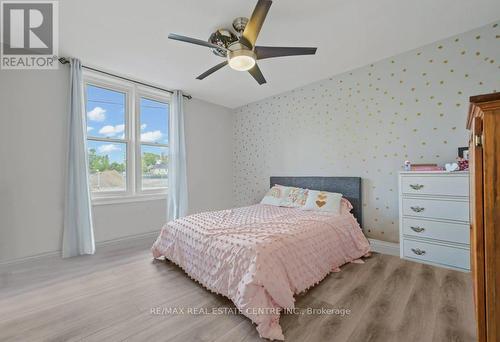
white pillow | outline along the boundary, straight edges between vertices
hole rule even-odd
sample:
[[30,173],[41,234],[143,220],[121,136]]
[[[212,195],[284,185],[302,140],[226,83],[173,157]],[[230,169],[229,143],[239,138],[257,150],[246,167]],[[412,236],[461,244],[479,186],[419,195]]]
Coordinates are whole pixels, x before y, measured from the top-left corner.
[[279,206],[283,203],[284,200],[286,200],[291,189],[290,187],[287,187],[279,185],[274,185],[266,194],[263,199],[262,198],[261,204],[266,204],[270,205]]
[[302,209],[307,210],[312,210],[326,212],[331,212],[335,214],[340,214],[340,208],[341,204],[342,194],[315,190],[309,190],[306,202]]

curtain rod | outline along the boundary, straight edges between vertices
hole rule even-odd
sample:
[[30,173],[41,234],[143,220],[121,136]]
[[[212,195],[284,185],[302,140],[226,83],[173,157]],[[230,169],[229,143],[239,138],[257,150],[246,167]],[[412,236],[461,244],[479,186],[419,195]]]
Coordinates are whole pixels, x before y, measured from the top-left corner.
[[[152,85],[132,79],[128,78],[98,69],[83,65],[82,64],[82,68],[100,73],[117,78],[145,86],[170,93],[173,94],[173,91]],[[62,57],[58,59],[61,64],[68,64],[71,62],[66,58]],[[192,95],[183,94],[183,98],[184,97],[188,99],[192,99]]]

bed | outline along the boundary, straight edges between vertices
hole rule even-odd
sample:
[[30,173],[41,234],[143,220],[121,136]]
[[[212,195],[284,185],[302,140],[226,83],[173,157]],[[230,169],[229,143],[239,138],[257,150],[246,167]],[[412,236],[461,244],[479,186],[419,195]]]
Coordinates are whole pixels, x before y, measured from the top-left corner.
[[239,312],[251,319],[256,325],[261,337],[273,340],[283,340],[284,336],[279,324],[280,312],[294,308],[294,295],[303,292],[318,283],[332,271],[337,271],[341,265],[361,258],[369,252],[369,244],[360,227],[361,217],[361,179],[356,177],[271,177],[270,183],[325,191],[342,193],[352,206],[352,211],[344,210],[340,215],[260,204],[238,208],[195,214],[167,223],[162,229],[152,248],[154,258],[164,257],[179,266],[192,278],[211,291],[225,296],[232,300]]

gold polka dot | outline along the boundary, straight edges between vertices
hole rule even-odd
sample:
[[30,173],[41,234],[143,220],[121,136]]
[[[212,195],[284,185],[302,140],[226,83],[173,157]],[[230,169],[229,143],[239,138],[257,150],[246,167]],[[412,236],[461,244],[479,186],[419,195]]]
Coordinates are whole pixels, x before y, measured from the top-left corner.
[[477,40],[478,40],[482,37],[479,35],[475,37]]
[[443,63],[446,64],[448,63],[448,60],[444,60]]
[[455,42],[458,42],[459,40],[459,38],[457,38],[456,37]]
[[431,59],[430,58],[429,63],[432,63],[434,61]]
[[476,56],[479,56],[480,54],[480,52],[478,50],[476,53]]
[[444,46],[440,45],[439,44],[438,49],[442,49],[443,47]]
[[447,141],[445,140],[442,142],[445,144],[447,144]]
[[499,25],[496,23],[491,27],[495,28]]
[[465,50],[461,52],[461,55],[465,55],[466,51]]

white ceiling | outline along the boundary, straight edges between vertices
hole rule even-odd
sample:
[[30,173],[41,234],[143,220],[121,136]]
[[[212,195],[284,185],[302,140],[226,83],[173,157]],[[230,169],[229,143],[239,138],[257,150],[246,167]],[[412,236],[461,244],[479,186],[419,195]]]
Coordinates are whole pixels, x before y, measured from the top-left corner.
[[195,97],[233,108],[307,84],[490,23],[500,18],[500,0],[311,0],[278,0],[274,1],[258,40],[258,45],[297,46],[318,46],[317,56],[290,57],[264,60],[258,63],[268,83],[260,87],[248,73],[232,71],[228,66],[200,82],[194,78],[222,60],[206,48],[166,39],[169,32],[205,39],[218,27],[229,27],[234,17],[250,15],[257,0],[185,0],[179,1],[151,0],[60,0],[60,55],[78,57],[86,64],[170,88],[181,89]]

